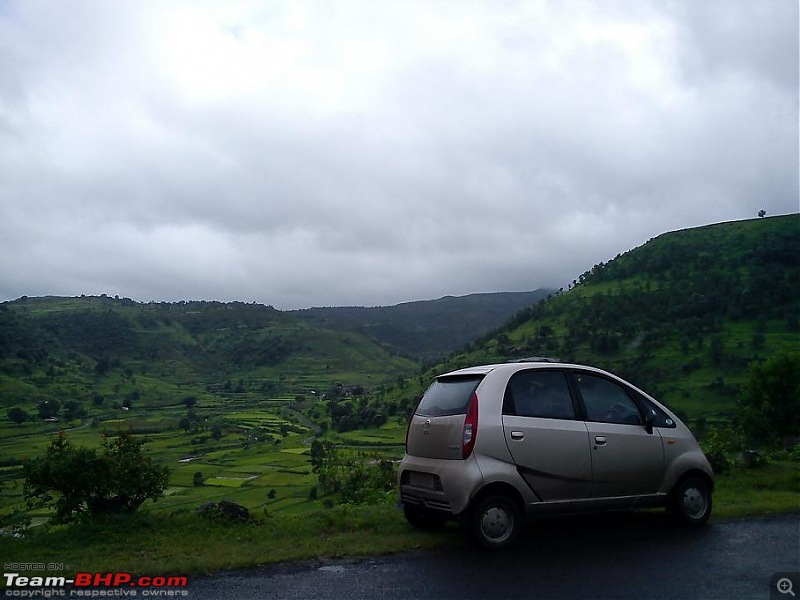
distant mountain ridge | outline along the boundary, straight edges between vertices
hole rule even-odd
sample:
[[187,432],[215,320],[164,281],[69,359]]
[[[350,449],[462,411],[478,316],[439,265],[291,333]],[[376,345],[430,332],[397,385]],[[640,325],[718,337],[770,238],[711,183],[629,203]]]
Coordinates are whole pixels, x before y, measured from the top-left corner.
[[198,392],[272,395],[301,393],[310,389],[324,389],[333,382],[404,376],[416,369],[418,363],[387,352],[381,346],[356,333],[316,328],[289,314],[258,304],[207,302],[147,303],[104,296],[71,298],[25,298],[0,304],[0,404],[17,403],[28,406],[44,399],[78,398],[86,402],[97,393],[120,400],[130,393],[152,407],[182,397],[185,388]]
[[284,312],[258,303],[197,301],[139,303],[127,298],[100,296],[22,298],[0,304],[0,406],[13,402],[26,405],[45,399],[79,398],[87,401],[97,392],[120,399],[130,393],[154,405],[179,396],[186,385],[225,395],[230,392],[292,395],[329,387],[336,382],[350,384],[406,377],[418,371],[421,359],[440,358],[506,321],[514,313],[546,296],[546,292],[479,294],[464,297],[405,303],[393,307],[320,309]]
[[554,294],[556,290],[543,288],[532,291],[516,292],[478,293],[461,296],[446,296],[438,299],[407,302],[391,306],[367,307],[318,307],[290,312],[310,323],[322,325],[327,328],[342,329],[357,332],[385,345],[398,349],[408,356],[423,360],[432,360],[440,358],[462,347],[476,338],[501,325],[517,312]]

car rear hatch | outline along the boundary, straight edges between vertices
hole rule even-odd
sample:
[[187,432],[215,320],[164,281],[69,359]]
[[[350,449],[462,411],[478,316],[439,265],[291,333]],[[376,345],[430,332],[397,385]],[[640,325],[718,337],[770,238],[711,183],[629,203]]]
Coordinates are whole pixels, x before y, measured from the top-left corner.
[[423,458],[459,460],[465,458],[477,434],[477,398],[474,393],[484,375],[480,373],[449,375],[440,376],[428,389],[422,398],[410,422],[407,435],[406,450],[407,454]]

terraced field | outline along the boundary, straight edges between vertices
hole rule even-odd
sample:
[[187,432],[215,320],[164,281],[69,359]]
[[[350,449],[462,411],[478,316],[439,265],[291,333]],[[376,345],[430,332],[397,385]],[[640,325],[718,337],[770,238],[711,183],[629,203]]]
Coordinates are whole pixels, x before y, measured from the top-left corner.
[[[20,462],[43,454],[51,438],[63,429],[74,444],[89,447],[99,447],[104,435],[131,431],[145,442],[145,451],[161,464],[167,464],[172,471],[170,485],[164,497],[151,507],[157,511],[193,509],[205,502],[217,502],[224,499],[241,503],[257,513],[297,513],[321,507],[324,499],[308,499],[318,480],[311,470],[309,451],[311,442],[320,428],[303,412],[292,408],[294,399],[285,398],[259,402],[249,401],[237,402],[235,407],[222,405],[199,409],[203,422],[187,432],[178,425],[187,412],[185,407],[164,408],[142,414],[134,410],[102,415],[96,414],[66,425],[31,423],[16,425],[7,422],[0,424],[0,455],[5,466],[0,466],[0,473],[8,483],[0,489],[0,510],[7,513],[23,507]],[[327,435],[341,446],[400,458],[406,428],[393,419],[382,428]],[[35,510],[29,514],[42,522],[49,514],[44,510]],[[207,423],[220,423],[219,440],[214,437]],[[202,485],[196,485],[197,472],[201,474]],[[313,408],[317,401],[308,403],[307,408]]]

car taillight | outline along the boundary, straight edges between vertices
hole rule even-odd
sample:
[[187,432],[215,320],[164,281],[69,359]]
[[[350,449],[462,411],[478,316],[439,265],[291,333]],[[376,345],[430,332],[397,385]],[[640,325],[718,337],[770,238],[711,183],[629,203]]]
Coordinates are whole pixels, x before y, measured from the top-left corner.
[[417,400],[415,404],[414,408],[408,420],[405,438],[405,447],[407,451],[408,445],[408,438],[412,422],[417,409],[422,400],[422,395]]
[[478,419],[478,397],[474,392],[468,404],[463,428],[462,441],[462,458],[465,459],[470,456],[474,448],[477,433]]

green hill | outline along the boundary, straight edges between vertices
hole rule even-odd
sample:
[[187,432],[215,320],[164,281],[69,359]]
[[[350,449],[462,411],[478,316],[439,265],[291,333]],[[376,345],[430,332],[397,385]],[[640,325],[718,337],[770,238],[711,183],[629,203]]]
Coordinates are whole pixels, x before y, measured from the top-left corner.
[[370,379],[394,378],[417,369],[415,362],[392,355],[364,336],[311,325],[291,315],[260,304],[205,302],[158,303],[145,304],[105,296],[73,298],[25,298],[0,305],[0,406],[18,405],[27,409],[44,400],[90,402],[98,393],[111,401],[136,400],[139,405],[155,406],[179,401],[186,393],[236,393],[267,397],[301,394],[339,382],[367,384]]
[[520,311],[503,326],[479,340],[435,369],[440,371],[468,364],[505,360],[533,355],[546,355],[608,368],[694,417],[725,418],[731,414],[749,364],[783,350],[799,350],[800,332],[800,216],[794,215],[726,223],[667,233],[606,263],[597,264],[570,285],[569,291]]
[[475,294],[457,297],[448,296],[435,300],[408,302],[392,306],[370,307],[338,307],[316,308],[295,311],[296,315],[314,324],[359,332],[389,347],[396,348],[404,354],[422,360],[437,360],[487,332],[501,325],[512,315],[523,308],[534,304],[552,294],[556,290],[540,289],[527,292],[506,292]]

